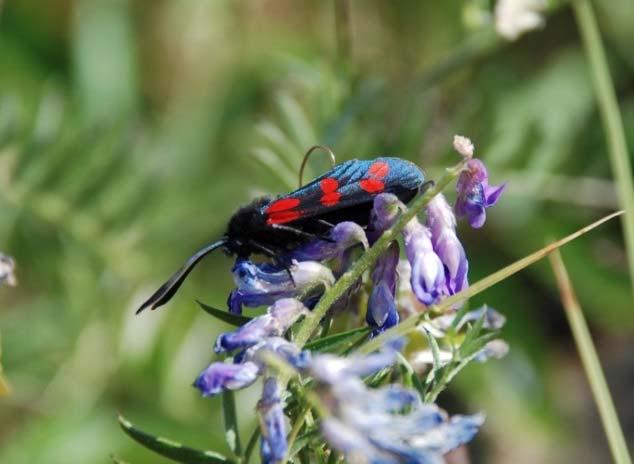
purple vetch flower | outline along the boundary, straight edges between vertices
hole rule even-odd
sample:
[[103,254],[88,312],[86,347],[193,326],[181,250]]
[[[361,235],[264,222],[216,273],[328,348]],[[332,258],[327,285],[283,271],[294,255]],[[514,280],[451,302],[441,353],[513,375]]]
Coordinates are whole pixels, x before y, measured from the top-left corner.
[[486,343],[486,345],[477,353],[473,359],[477,362],[481,363],[486,361],[490,359],[499,359],[503,358],[507,354],[509,350],[509,346],[504,340],[500,339],[495,339]]
[[288,449],[284,416],[278,382],[274,377],[269,377],[264,382],[262,398],[260,400],[257,407],[260,419],[262,436],[260,443],[262,463],[267,464],[272,464],[283,460]]
[[214,362],[203,371],[196,380],[193,385],[200,390],[203,396],[212,396],[220,393],[224,390],[236,390],[244,388],[252,384],[256,379],[259,373],[260,369],[258,365],[252,362],[247,362],[240,364],[230,364],[222,362]]
[[413,291],[411,284],[412,267],[407,259],[401,259],[397,267],[398,282],[397,295],[397,306],[401,315],[404,315],[406,318],[419,313],[426,309],[424,305],[418,300]]
[[407,257],[411,267],[411,274],[410,281],[412,289],[419,301],[426,305],[436,303],[444,293],[445,285],[445,269],[438,254],[433,249],[431,232],[419,222],[417,218],[413,218],[403,229],[404,243]]
[[281,337],[269,337],[262,340],[235,356],[232,364],[224,362],[215,362],[209,365],[199,376],[194,383],[195,387],[199,389],[204,396],[211,396],[219,394],[224,390],[239,390],[252,384],[266,369],[266,364],[262,354],[266,352],[271,352],[298,369],[304,369],[310,364],[311,358],[309,351],[302,351],[294,344]]
[[395,299],[397,276],[397,267],[399,260],[399,247],[397,242],[392,242],[384,253],[380,256],[372,273],[372,280],[373,284],[372,291],[369,297],[366,315],[366,320],[369,326],[373,327],[372,337],[397,324],[399,320]]
[[368,234],[371,243],[377,240],[381,234],[395,223],[401,213],[407,210],[406,205],[400,201],[396,195],[388,193],[384,193],[376,196],[373,203],[373,207],[371,211],[370,223],[372,227],[372,233]]
[[312,261],[293,262],[288,270],[282,267],[266,263],[257,264],[247,260],[238,259],[232,271],[236,287],[229,295],[228,304],[230,312],[240,314],[243,306],[254,307],[272,304],[280,298],[293,297],[301,294],[308,290],[321,284],[326,288],[334,283],[335,279],[330,269],[320,263]]
[[328,417],[322,420],[320,428],[323,436],[332,448],[334,448],[345,456],[347,462],[353,463],[376,464],[399,464],[400,462],[396,456],[384,453],[372,444],[362,432],[333,417]]
[[217,338],[214,349],[216,353],[238,349],[244,349],[254,345],[266,338],[270,337],[283,335],[290,326],[294,323],[303,315],[308,313],[307,308],[298,300],[291,298],[284,298],[277,301],[267,309],[267,313],[261,316],[255,318],[232,332],[223,333]]
[[466,217],[472,227],[479,228],[484,225],[486,218],[486,209],[492,206],[497,202],[503,191],[506,185],[492,186],[488,184],[488,172],[483,162],[478,159],[471,159],[466,164],[465,169],[461,172],[456,186],[457,196],[455,207],[455,212],[458,217]]
[[455,230],[456,224],[454,215],[451,208],[442,194],[438,194],[432,198],[426,208],[427,216],[427,226],[431,232],[431,238],[433,249],[443,263],[445,271],[445,285],[447,294],[452,295],[460,291],[468,286],[467,276],[468,272],[468,263],[464,249],[456,234]]
[[[466,324],[475,322],[484,316],[483,324],[483,328],[488,329],[497,330],[502,328],[506,321],[506,317],[494,309],[486,305],[468,312],[462,316],[456,325],[456,330],[460,330]],[[453,325],[457,314],[446,314],[435,318],[428,322],[422,325],[433,333],[433,330],[440,330],[443,335]]]
[[314,240],[293,250],[290,254],[291,258],[297,261],[323,261],[342,257],[345,251],[358,245],[362,245],[365,250],[369,247],[367,238],[365,232],[361,226],[356,223],[350,221],[347,221],[336,224],[331,230],[328,237],[331,241],[320,239]]
[[334,384],[348,377],[364,377],[375,373],[384,368],[392,365],[396,361],[398,352],[404,344],[404,340],[399,338],[395,338],[386,343],[380,351],[364,356],[351,355],[345,358],[330,354],[323,354],[314,357],[310,365],[310,372],[314,378],[321,382]]
[[[390,359],[384,354],[394,353],[394,347],[387,347],[384,351],[370,356],[384,356],[382,363],[368,362],[363,358],[348,359],[330,355],[316,355],[310,370],[317,383],[320,395],[329,413],[322,421],[321,430],[329,445],[343,454],[347,462],[382,463],[440,463],[444,454],[471,440],[484,420],[482,415],[450,417],[436,405],[422,403],[418,392],[394,385],[374,389],[368,388],[360,378],[389,364]],[[358,364],[372,366],[375,370],[349,368]]]
[[271,337],[263,340],[245,351],[240,355],[234,358],[234,362],[252,362],[259,366],[261,373],[266,368],[266,364],[262,358],[262,354],[268,352],[272,353],[290,364],[297,369],[304,369],[311,363],[311,353],[307,350],[302,350],[296,345],[281,337]]

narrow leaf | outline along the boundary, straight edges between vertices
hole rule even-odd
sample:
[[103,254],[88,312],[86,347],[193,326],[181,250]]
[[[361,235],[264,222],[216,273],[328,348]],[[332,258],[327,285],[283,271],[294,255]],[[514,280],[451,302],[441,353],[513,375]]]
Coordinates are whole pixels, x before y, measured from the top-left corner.
[[369,327],[363,327],[357,328],[348,331],[335,334],[309,342],[305,346],[306,349],[318,352],[332,352],[339,348],[344,347],[348,344],[357,341],[359,334],[365,334],[369,333],[370,329]]
[[118,419],[123,431],[136,441],[147,448],[165,457],[181,463],[190,464],[226,464],[235,462],[215,452],[198,450],[187,447],[177,442],[162,437],[154,436],[138,429],[135,427],[120,414]]
[[484,323],[486,315],[486,311],[482,311],[482,313],[473,325],[470,325],[466,333],[465,337],[458,350],[461,357],[466,357],[470,354],[474,352],[474,341],[480,336]]
[[401,353],[397,353],[397,358],[400,365],[403,371],[403,374],[407,376],[407,381],[403,383],[408,383],[412,387],[416,389],[423,398],[425,394],[425,388],[416,372],[407,359]]
[[319,438],[320,436],[319,430],[312,430],[301,435],[295,440],[289,451],[289,459],[293,457],[300,451],[311,443],[315,438]]
[[462,320],[469,310],[469,306],[465,303],[458,311],[455,316],[450,326],[450,332],[455,333],[460,322]]
[[252,320],[253,319],[249,317],[231,313],[227,311],[224,311],[208,305],[198,300],[196,300],[199,306],[206,312],[212,316],[224,322],[234,326],[239,327],[243,325]]
[[442,366],[440,360],[440,352],[438,344],[436,339],[426,330],[424,330],[425,334],[427,338],[430,349],[431,349],[433,361],[433,375],[437,383],[440,378]]
[[245,464],[249,464],[253,451],[260,435],[260,428],[258,425],[253,431],[248,441],[246,448],[243,462]]
[[235,456],[239,458],[242,454],[242,449],[239,434],[236,412],[234,394],[232,390],[224,390],[222,395],[225,432],[226,441]]

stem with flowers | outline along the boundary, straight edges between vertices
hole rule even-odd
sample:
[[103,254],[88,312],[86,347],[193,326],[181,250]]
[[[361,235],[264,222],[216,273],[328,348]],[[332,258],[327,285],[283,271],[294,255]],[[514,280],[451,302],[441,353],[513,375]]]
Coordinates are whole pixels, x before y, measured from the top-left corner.
[[[595,222],[559,240],[554,242],[539,250],[501,269],[471,285],[467,288],[445,299],[441,303],[430,308],[430,313],[441,315],[451,310],[458,303],[462,302],[494,285],[547,256],[562,246],[572,241],[608,221],[623,214],[623,211],[618,211],[602,218]],[[424,318],[428,317],[428,313],[421,313],[410,318],[387,330],[377,337],[368,341],[357,350],[362,353],[369,353],[379,348],[389,339],[398,336],[405,335],[415,329]]]
[[460,162],[445,171],[444,175],[430,188],[426,192],[411,203],[409,209],[400,216],[396,223],[385,231],[369,250],[360,257],[349,270],[340,277],[331,288],[326,291],[316,306],[300,325],[294,340],[295,344],[302,347],[306,344],[331,306],[361,277],[364,272],[374,264],[406,225],[438,194],[454,180],[459,176],[467,160],[463,158]]

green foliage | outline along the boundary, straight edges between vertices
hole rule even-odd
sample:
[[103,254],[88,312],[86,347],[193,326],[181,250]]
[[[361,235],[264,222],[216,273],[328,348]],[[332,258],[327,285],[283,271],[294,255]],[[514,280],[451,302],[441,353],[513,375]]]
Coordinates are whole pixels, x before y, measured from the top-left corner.
[[[14,391],[0,410],[0,462],[107,462],[111,452],[132,463],[157,462],[119,432],[113,419],[118,409],[198,448],[224,447],[219,402],[200,399],[189,385],[209,360],[212,341],[227,321],[200,314],[191,302],[195,297],[220,305],[230,288],[230,260],[215,255],[198,269],[169,307],[134,318],[133,309],[199,245],[221,236],[227,217],[242,203],[260,193],[278,193],[297,185],[297,171],[305,150],[316,142],[331,145],[339,160],[388,153],[417,161],[433,179],[449,161],[449,140],[455,131],[474,137],[477,154],[490,163],[493,180],[509,180],[508,194],[477,237],[464,230],[473,282],[543,245],[544,237],[560,237],[616,207],[603,135],[573,17],[567,7],[550,17],[544,29],[505,45],[486,27],[462,23],[462,3],[404,2],[389,7],[373,1],[361,8],[352,2],[350,62],[343,66],[337,57],[331,2],[313,2],[270,8],[227,2],[159,2],[151,6],[126,2],[41,2],[26,0],[1,3],[0,21],[0,249],[16,257],[21,286],[9,293],[1,289],[2,363]],[[504,335],[513,348],[507,365],[459,375],[451,392],[464,402],[481,404],[489,413],[496,449],[515,449],[537,461],[572,461],[578,454],[598,462],[603,456],[597,442],[573,416],[582,418],[585,406],[567,400],[585,394],[581,381],[563,390],[558,382],[574,360],[561,331],[561,312],[548,268],[536,266],[488,292],[486,298],[510,317]],[[615,362],[627,347],[634,319],[620,230],[614,226],[570,245],[565,254],[592,327],[601,333],[599,340]],[[620,101],[632,111],[631,9],[619,2],[597,2]],[[333,335],[316,349],[346,351],[363,334]],[[320,173],[328,164],[326,157],[312,156],[305,177]],[[236,400],[238,414],[251,415],[253,402],[247,391]],[[495,420],[510,411],[525,419],[502,425]],[[634,140],[631,116],[624,127],[629,141]],[[247,420],[240,422],[242,437],[255,426]]]
[[212,451],[201,451],[190,448],[170,439],[152,435],[137,428],[122,416],[119,416],[119,422],[123,431],[136,441],[146,447],[157,453],[174,461],[187,464],[230,464],[232,461],[217,453]]

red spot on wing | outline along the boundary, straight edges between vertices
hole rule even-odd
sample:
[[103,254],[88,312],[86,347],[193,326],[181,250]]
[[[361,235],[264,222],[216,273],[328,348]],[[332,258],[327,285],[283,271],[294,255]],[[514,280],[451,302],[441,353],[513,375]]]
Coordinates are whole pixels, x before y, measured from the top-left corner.
[[290,210],[296,207],[300,204],[300,200],[293,198],[286,198],[275,201],[268,206],[265,212],[268,214]]
[[324,194],[320,199],[321,204],[328,207],[336,205],[340,200],[341,196],[341,193],[337,192],[331,192]]
[[322,192],[327,193],[334,192],[338,189],[339,183],[336,179],[332,178],[325,178],[320,181],[320,187],[322,191]]
[[384,183],[380,180],[373,178],[368,179],[364,179],[359,182],[360,188],[369,193],[381,193],[384,189]]
[[385,162],[380,161],[376,161],[369,167],[368,172],[369,176],[372,178],[380,179],[386,176],[389,172],[389,165]]
[[282,224],[294,221],[300,218],[302,214],[300,211],[294,210],[284,211],[274,212],[270,214],[267,220],[267,224],[271,225],[274,224]]
[[320,187],[323,193],[324,193],[320,199],[321,204],[328,207],[336,205],[340,201],[341,195],[337,190],[339,186],[339,182],[333,178],[325,178],[320,181]]
[[284,198],[275,201],[269,205],[265,211],[268,217],[267,220],[267,224],[281,224],[293,221],[301,217],[301,212],[294,209],[300,204],[300,200],[295,198]]

